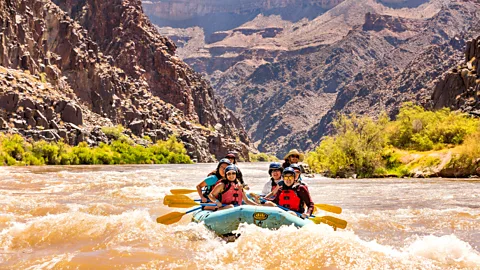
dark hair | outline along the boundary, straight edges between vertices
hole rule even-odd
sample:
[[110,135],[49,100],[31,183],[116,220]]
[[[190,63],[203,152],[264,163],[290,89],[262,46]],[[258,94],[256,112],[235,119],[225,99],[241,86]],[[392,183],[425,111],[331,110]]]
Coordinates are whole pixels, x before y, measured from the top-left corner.
[[290,167],[291,163],[290,164],[289,158],[286,158],[284,161],[283,165],[282,163],[282,168],[285,169],[285,168]]

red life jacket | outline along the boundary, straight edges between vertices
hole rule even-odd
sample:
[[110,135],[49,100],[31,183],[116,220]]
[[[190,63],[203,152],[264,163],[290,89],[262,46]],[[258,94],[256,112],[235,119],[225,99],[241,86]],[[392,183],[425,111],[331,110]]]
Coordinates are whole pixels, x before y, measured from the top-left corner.
[[298,195],[296,190],[298,190],[295,188],[293,189],[282,189],[279,195],[279,205],[294,211],[299,212],[303,212],[302,209],[303,203],[301,199]]
[[222,181],[223,184],[224,182],[225,188],[224,186],[224,191],[219,194],[219,198],[218,198],[222,203],[223,204],[227,204],[242,205],[243,199],[243,194],[242,185],[240,184],[236,181],[232,183],[233,182],[226,181]]

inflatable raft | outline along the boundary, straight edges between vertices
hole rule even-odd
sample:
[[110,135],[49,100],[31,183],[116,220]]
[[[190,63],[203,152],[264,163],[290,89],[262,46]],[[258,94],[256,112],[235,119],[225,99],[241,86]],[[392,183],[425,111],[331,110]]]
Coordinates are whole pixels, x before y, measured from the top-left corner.
[[277,229],[284,225],[289,225],[293,224],[299,228],[308,224],[313,224],[312,220],[305,220],[290,214],[280,208],[274,207],[268,207],[244,205],[229,209],[218,211],[200,210],[193,213],[192,221],[197,223],[204,222],[205,226],[219,235],[223,235],[230,234],[238,228],[241,223],[254,224],[262,228]]

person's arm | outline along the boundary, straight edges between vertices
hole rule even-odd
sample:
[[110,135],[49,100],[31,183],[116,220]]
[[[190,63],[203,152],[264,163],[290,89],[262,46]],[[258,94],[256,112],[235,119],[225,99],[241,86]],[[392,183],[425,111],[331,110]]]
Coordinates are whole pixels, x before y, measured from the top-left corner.
[[203,203],[207,202],[207,198],[204,197],[202,192],[202,188],[208,185],[206,184],[205,180],[203,180],[203,181],[199,183],[196,187],[198,193],[200,198]]
[[300,186],[298,192],[299,190],[298,194],[302,201],[306,204],[307,208],[307,209],[306,213],[302,213],[302,217],[304,218],[309,216],[313,213],[314,207],[314,203],[311,198],[310,194],[308,190],[305,186]]
[[247,203],[245,204],[252,205],[258,205],[258,204],[250,199],[249,198],[246,194],[244,189],[242,189],[243,196],[243,200]]
[[265,196],[265,198],[269,198],[277,195],[277,192],[281,189],[281,185],[277,185],[275,188],[275,189]]
[[223,190],[225,185],[223,183],[219,183],[221,184],[216,185],[214,189],[212,191],[208,196],[208,197],[212,202],[216,203],[218,207],[222,207],[222,202],[217,199],[219,192],[220,194]]

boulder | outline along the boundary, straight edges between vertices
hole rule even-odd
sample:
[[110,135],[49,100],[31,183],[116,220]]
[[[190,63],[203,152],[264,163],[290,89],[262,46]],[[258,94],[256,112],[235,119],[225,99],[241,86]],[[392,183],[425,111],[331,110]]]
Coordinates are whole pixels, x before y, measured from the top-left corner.
[[144,121],[140,120],[135,120],[131,122],[128,127],[130,128],[135,135],[140,136],[143,134],[144,128]]
[[8,112],[12,112],[16,111],[17,105],[19,100],[19,96],[17,93],[11,92],[9,92],[4,95],[0,97],[0,108],[2,108],[6,110]]
[[76,125],[83,125],[83,117],[81,109],[79,106],[71,103],[66,103],[65,107],[61,113],[61,117],[63,121],[75,124]]

